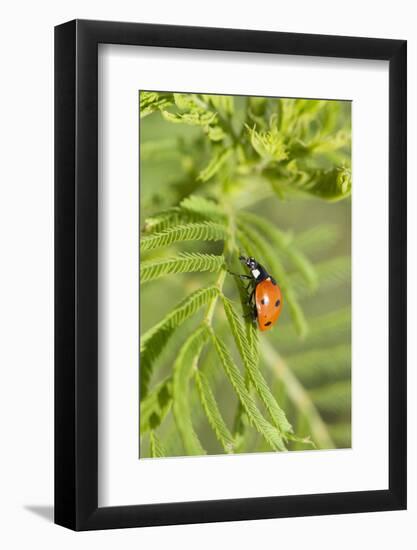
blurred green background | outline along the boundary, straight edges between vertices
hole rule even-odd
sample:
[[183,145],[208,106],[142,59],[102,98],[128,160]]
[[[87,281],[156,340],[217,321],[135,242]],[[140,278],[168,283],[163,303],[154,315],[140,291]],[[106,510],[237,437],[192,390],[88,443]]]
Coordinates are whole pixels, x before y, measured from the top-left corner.
[[[309,259],[317,275],[317,285],[312,289],[285,254],[280,254],[269,242],[270,251],[283,265],[307,325],[306,333],[302,335],[295,325],[283,294],[283,312],[276,326],[259,336],[260,355],[259,368],[278,403],[285,412],[297,436],[311,438],[316,448],[345,448],[351,446],[351,375],[350,290],[351,212],[350,192],[343,196],[329,197],[321,192],[309,192],[310,182],[299,184],[295,177],[293,188],[285,188],[286,174],[273,150],[264,156],[256,138],[268,139],[283,110],[277,99],[233,97],[233,108],[223,105],[223,131],[234,136],[212,141],[202,124],[174,123],[161,112],[184,113],[188,107],[178,102],[159,105],[140,119],[140,206],[141,226],[147,231],[147,220],[162,211],[176,206],[190,194],[197,193],[218,200],[222,190],[231,188],[230,198],[236,208],[243,208],[260,216],[289,237],[297,250]],[[303,137],[292,142],[292,128],[306,112],[304,107],[287,120],[283,143],[287,152],[285,171],[294,155],[305,173],[350,164],[350,102],[324,101],[314,108],[304,124],[293,131]],[[140,334],[146,333],[190,293],[214,282],[217,274],[196,272],[171,275],[142,285],[140,293]],[[212,348],[206,346],[198,364],[207,376],[226,424],[233,430],[238,404],[237,397],[221,368]],[[196,329],[205,313],[203,309],[179,326],[154,364],[150,388],[171,374],[174,361],[185,338]],[[193,427],[208,455],[224,453],[207,419],[197,393],[192,386],[190,394]],[[186,455],[172,410],[168,411],[155,430],[165,456]],[[222,254],[223,242],[180,242],[180,243],[141,254],[141,261],[175,256],[179,251]],[[215,175],[206,181],[199,180],[198,175],[220,149],[234,148],[234,153]],[[245,429],[244,440],[234,452],[257,452],[270,450],[259,433],[248,424]],[[217,304],[213,322],[237,362],[238,357],[223,309]],[[141,433],[140,458],[154,456],[147,433]],[[238,296],[232,276],[227,274],[223,290],[226,296],[238,301]],[[288,441],[288,450],[313,449],[311,445],[296,441]],[[209,103],[208,96],[201,96],[215,112],[222,113],[222,105]],[[257,260],[270,270],[267,260],[258,254]]]

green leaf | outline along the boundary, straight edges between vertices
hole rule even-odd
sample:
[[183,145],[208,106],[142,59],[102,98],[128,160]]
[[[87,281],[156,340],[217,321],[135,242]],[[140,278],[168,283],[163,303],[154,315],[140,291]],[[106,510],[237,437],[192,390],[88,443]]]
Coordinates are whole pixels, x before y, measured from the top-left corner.
[[142,233],[146,235],[149,234],[162,232],[172,227],[185,224],[204,221],[205,217],[197,213],[189,211],[183,210],[179,207],[173,207],[155,214],[147,218],[143,224]]
[[183,111],[199,111],[197,112],[204,111],[208,110],[205,107],[195,94],[183,93],[174,93],[173,95],[175,103],[178,108]]
[[340,167],[324,171],[318,170],[302,181],[295,183],[303,191],[326,200],[333,201],[343,199],[349,196],[351,192],[351,173],[349,169],[344,167]]
[[208,337],[206,327],[202,327],[190,335],[181,348],[173,367],[173,410],[176,423],[184,445],[185,450],[187,455],[201,455],[206,454],[192,425],[189,392],[189,382],[197,366],[201,351]]
[[201,96],[206,102],[211,103],[212,106],[224,116],[229,116],[233,115],[234,111],[234,97],[229,95],[209,95],[205,94]]
[[245,323],[246,327],[246,335],[250,352],[255,361],[255,365],[258,366],[259,360],[259,347],[258,328],[256,324],[251,321],[253,320],[249,320]]
[[210,220],[218,222],[227,222],[227,216],[219,204],[212,200],[199,195],[191,195],[183,200],[180,204],[181,210],[194,215],[198,215]]
[[172,104],[172,100],[170,98],[171,94],[163,94],[156,92],[140,92],[140,117],[143,118],[156,111],[167,108]]
[[197,370],[195,376],[196,383],[201,402],[209,423],[226,453],[233,453],[234,447],[234,440],[222,416],[208,380],[203,372]]
[[156,429],[162,422],[168,413],[172,404],[172,382],[171,377],[167,377],[161,382],[144,398],[141,397],[140,410],[140,431],[141,437],[146,431]]
[[218,142],[222,140],[226,137],[226,134],[220,126],[209,126],[207,133],[208,136],[211,141]]
[[170,122],[178,124],[185,124],[193,126],[202,126],[207,128],[210,125],[216,123],[216,113],[206,112],[199,112],[177,113],[173,113],[165,110],[161,110],[162,115],[164,119]]
[[175,226],[154,234],[141,238],[140,245],[141,252],[169,246],[173,243],[187,241],[216,241],[225,240],[228,234],[224,226],[210,222],[204,222],[200,223],[193,223]]
[[212,158],[209,163],[200,173],[198,177],[198,180],[205,182],[212,178],[221,168],[227,160],[232,153],[232,149],[224,149],[226,150],[221,150],[216,153]]
[[146,395],[151,377],[154,363],[164,349],[175,330],[177,328],[219,293],[217,287],[208,287],[196,291],[188,296],[182,301],[169,313],[159,322],[141,336],[140,365],[140,379],[141,399]]
[[235,310],[231,301],[222,295],[225,312],[237,347],[241,356],[249,377],[254,387],[269,413],[273,422],[285,438],[286,432],[293,432],[292,427],[288,421],[284,412],[279,406],[271,392],[257,364],[256,359],[252,354],[243,326]]
[[151,260],[141,262],[140,271],[140,276],[141,284],[160,278],[167,275],[180,273],[201,272],[213,272],[218,271],[224,267],[224,258],[222,255],[218,256],[211,254],[189,253],[182,253],[176,257],[159,260]]
[[157,436],[154,430],[150,430],[150,456],[153,458],[157,458],[166,457],[167,455],[166,450]]
[[252,146],[261,158],[268,162],[274,161],[275,162],[279,162],[289,158],[283,137],[279,132],[277,126],[272,126],[269,131],[265,131],[257,132],[255,128],[251,128],[247,126],[247,130],[249,134]]
[[255,402],[249,393],[247,389],[243,378],[231,355],[223,342],[211,331],[211,336],[213,343],[225,372],[235,391],[247,415],[248,419],[254,426],[258,432],[262,435],[273,450],[282,451],[286,450],[284,442],[279,430],[268,422],[262,415],[257,407]]

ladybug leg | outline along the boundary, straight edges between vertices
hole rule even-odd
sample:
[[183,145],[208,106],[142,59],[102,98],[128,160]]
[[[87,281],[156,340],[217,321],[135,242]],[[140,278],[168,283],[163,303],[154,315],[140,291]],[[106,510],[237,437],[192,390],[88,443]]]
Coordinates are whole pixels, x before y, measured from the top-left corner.
[[[251,319],[255,324],[257,320],[257,310],[256,305],[253,301],[254,296],[256,287],[254,287],[251,292],[248,299],[247,303],[249,307],[249,312],[242,317],[246,318],[251,318]],[[252,283],[249,284],[247,288],[248,288],[248,290]]]
[[[255,287],[251,292],[249,297],[248,300],[248,304],[250,305],[253,299],[255,291]],[[249,286],[248,287],[249,289]]]
[[240,274],[232,272],[228,270],[228,273],[232,275],[236,276],[243,280],[252,280],[252,277],[248,275]]

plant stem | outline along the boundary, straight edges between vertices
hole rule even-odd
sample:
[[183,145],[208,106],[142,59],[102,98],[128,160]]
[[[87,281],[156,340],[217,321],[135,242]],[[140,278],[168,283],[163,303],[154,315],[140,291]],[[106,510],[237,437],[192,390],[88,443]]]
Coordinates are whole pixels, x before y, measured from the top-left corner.
[[[213,297],[209,303],[207,309],[203,322],[211,327],[213,317],[218,298],[222,291],[226,277],[227,271],[226,269],[222,269],[219,274],[215,283],[215,285],[219,290],[219,294]],[[230,237],[224,244],[223,255],[225,259],[235,251],[236,247],[235,235],[236,231],[235,222],[235,217],[229,205],[224,205],[229,217],[229,231]]]
[[226,270],[222,269],[220,272],[218,277],[214,285],[219,289],[219,294],[218,294],[212,298],[208,305],[206,313],[204,317],[203,322],[207,324],[210,328],[211,326],[213,317],[215,309],[219,296],[222,291],[226,275]]
[[291,400],[307,419],[311,430],[311,435],[318,447],[326,449],[336,448],[324,422],[310,397],[296,377],[281,357],[269,343],[265,340],[260,348],[264,359],[267,365],[284,384],[287,390],[288,395]]

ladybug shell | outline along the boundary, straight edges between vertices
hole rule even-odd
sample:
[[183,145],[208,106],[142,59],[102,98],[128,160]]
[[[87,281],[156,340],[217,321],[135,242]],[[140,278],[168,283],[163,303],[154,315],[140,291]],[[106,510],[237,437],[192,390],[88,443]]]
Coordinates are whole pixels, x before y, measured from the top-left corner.
[[269,330],[275,324],[279,317],[282,309],[282,297],[280,288],[275,281],[274,281],[269,277],[257,284],[255,292],[255,299],[259,329],[263,331]]

